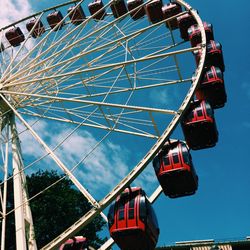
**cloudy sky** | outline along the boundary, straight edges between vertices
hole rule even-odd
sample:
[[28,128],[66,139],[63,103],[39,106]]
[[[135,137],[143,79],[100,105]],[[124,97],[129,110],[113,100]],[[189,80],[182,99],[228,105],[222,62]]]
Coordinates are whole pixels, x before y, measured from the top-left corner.
[[[250,201],[249,197],[250,183],[250,165],[248,159],[250,145],[249,141],[250,129],[250,113],[249,109],[250,93],[250,78],[249,63],[250,53],[248,45],[250,20],[247,10],[250,5],[249,1],[243,1],[245,6],[235,9],[234,1],[225,1],[208,0],[200,1],[190,0],[190,4],[198,10],[202,19],[212,23],[214,27],[215,37],[222,44],[226,69],[225,74],[225,81],[228,97],[228,101],[225,107],[215,112],[219,135],[219,142],[215,148],[192,152],[194,162],[199,178],[199,191],[193,196],[176,199],[169,199],[162,195],[154,204],[159,220],[161,232],[158,246],[172,244],[176,241],[206,239],[228,239],[245,237],[250,234]],[[81,179],[95,194],[98,199],[104,195],[99,189],[99,185],[108,189],[119,179],[124,176],[135,162],[133,154],[128,148],[107,140],[84,162],[85,170],[84,175],[80,170],[77,174]],[[4,8],[0,8],[0,28],[37,11],[49,7],[51,1],[19,0],[0,0]],[[80,160],[78,151],[88,154],[89,146],[95,147],[97,140],[92,132],[80,131],[75,133],[64,143],[57,152],[61,159],[73,166]],[[60,126],[55,132],[46,121],[40,121],[33,126],[52,147],[58,144],[69,132],[66,126]],[[39,157],[44,153],[27,132],[23,133],[21,139],[25,144],[24,152],[26,156],[31,155],[35,158]],[[153,189],[156,184],[152,174],[152,167],[148,169],[137,181],[138,186],[146,183]],[[167,92],[162,92],[158,99],[166,101]],[[116,165],[115,172],[110,172],[110,165]],[[102,174],[97,176],[93,175],[93,169]],[[45,159],[46,163],[52,164],[50,160]],[[26,162],[32,161],[31,156]],[[63,153],[67,151],[67,158]],[[21,124],[18,129],[23,129]],[[135,152],[141,157],[140,152]],[[108,153],[112,151],[112,156]],[[33,122],[32,118],[29,122]]]

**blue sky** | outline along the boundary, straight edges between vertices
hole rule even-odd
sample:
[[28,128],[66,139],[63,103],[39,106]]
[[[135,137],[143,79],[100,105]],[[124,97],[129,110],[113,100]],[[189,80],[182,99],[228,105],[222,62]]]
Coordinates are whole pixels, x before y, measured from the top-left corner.
[[[158,218],[161,232],[158,244],[159,246],[172,244],[177,241],[205,239],[228,239],[245,237],[250,234],[250,201],[249,197],[250,183],[250,172],[248,158],[250,145],[249,141],[250,119],[249,103],[250,99],[250,80],[249,61],[250,53],[248,46],[250,19],[248,11],[250,5],[249,1],[241,1],[245,3],[237,6],[234,1],[219,1],[211,0],[199,1],[189,0],[190,5],[197,9],[202,19],[213,24],[215,39],[222,44],[226,70],[224,74],[228,100],[224,108],[215,111],[216,120],[219,133],[219,141],[215,148],[198,151],[192,151],[193,161],[199,177],[199,187],[196,195],[175,199],[170,199],[162,195],[154,205]],[[135,163],[137,158],[127,149],[121,149],[118,145],[108,142],[95,153],[103,160],[97,164],[102,172],[107,170],[101,167],[115,161],[120,167],[117,179],[122,177],[124,168]],[[20,19],[32,9],[39,10],[50,6],[50,0],[39,1],[17,0],[13,6],[15,7],[21,4],[26,6],[19,11]],[[89,135],[84,132],[80,132],[70,139],[77,145],[86,142],[86,138],[89,144],[93,145],[97,142]],[[146,179],[151,185],[151,172],[146,173],[136,183],[144,185]],[[122,160],[110,159],[106,156],[111,148],[115,156],[120,155]],[[48,130],[48,124],[41,122],[37,129],[43,131]],[[31,144],[35,142],[28,137],[22,137]],[[34,154],[34,149],[30,145],[28,154]],[[61,129],[57,138],[62,137],[65,130]],[[63,150],[71,150],[66,144],[60,153],[63,154]],[[97,193],[98,186],[94,189],[95,180],[90,185]],[[50,142],[49,135],[44,135],[47,141]],[[85,138],[84,142],[80,141],[81,136]],[[11,21],[8,16],[4,22]],[[72,163],[75,155],[72,151]],[[139,158],[143,153],[137,152]],[[96,193],[97,198],[103,195]],[[110,176],[111,183],[114,177]],[[77,152],[78,147],[74,148]]]
[[228,100],[224,108],[215,111],[216,120],[219,133],[219,142],[215,148],[199,151],[192,152],[193,159],[199,176],[199,190],[194,196],[175,200],[169,200],[162,196],[156,203],[156,208],[157,212],[161,211],[160,216],[161,233],[159,245],[174,243],[175,241],[205,239],[227,239],[243,237],[249,235],[250,229],[249,218],[250,220],[250,201],[248,194],[250,187],[250,173],[248,161],[250,128],[249,93],[250,86],[249,77],[249,57],[250,53],[248,45],[250,20],[248,13],[249,2],[244,0],[244,7],[236,8],[236,3],[233,1],[190,1],[191,5],[198,10],[202,19],[213,24],[215,37],[222,45],[226,70],[224,74]]

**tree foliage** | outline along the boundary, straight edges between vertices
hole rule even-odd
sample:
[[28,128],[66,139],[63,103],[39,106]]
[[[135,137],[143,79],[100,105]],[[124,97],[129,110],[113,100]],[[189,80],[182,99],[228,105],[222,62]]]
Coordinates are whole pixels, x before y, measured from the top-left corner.
[[[81,193],[75,188],[70,180],[64,178],[59,182],[45,191],[34,199],[33,198],[30,202],[35,230],[35,235],[37,243],[39,249],[61,233],[86,213],[91,207],[91,206]],[[27,182],[29,197],[32,197],[52,184],[59,180],[62,176],[55,171],[39,171],[27,177]],[[105,223],[99,215],[86,227],[77,234],[87,237],[91,245],[96,248],[105,241],[98,236],[98,232],[101,230]],[[9,226],[7,234],[13,234],[14,226],[13,228],[14,220],[13,215],[9,220]],[[7,249],[15,249],[13,238],[15,237],[7,237],[8,244],[6,245]],[[11,196],[8,202],[12,208],[13,206],[13,199]]]

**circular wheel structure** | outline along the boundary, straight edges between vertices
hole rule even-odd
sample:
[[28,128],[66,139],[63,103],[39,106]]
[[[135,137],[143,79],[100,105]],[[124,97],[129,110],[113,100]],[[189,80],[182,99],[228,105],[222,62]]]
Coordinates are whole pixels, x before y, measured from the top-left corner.
[[[0,83],[2,167],[3,167],[1,196],[2,210],[2,249],[4,249],[5,222],[9,215],[6,211],[7,203],[7,181],[14,180],[15,208],[12,212],[20,220],[15,222],[17,227],[16,237],[18,242],[17,249],[26,249],[25,234],[29,235],[29,249],[36,249],[31,211],[29,205],[35,197],[28,197],[25,184],[25,174],[35,172],[44,165],[63,173],[88,200],[93,207],[78,221],[42,249],[55,249],[100,214],[105,218],[104,209],[127,187],[143,175],[143,171],[167,140],[174,135],[174,131],[193,96],[197,84],[201,76],[205,60],[206,40],[202,22],[196,11],[183,1],[177,0],[182,7],[182,12],[172,17],[153,23],[148,20],[147,15],[136,20],[132,18],[133,12],[129,11],[115,18],[110,7],[113,1],[105,2],[103,7],[94,16],[89,14],[88,3],[81,1],[72,1],[40,12],[2,28],[0,36],[1,44],[1,79]],[[179,30],[167,29],[166,23],[189,12],[195,19],[201,30],[202,43],[195,48],[180,38]],[[81,6],[86,16],[78,23],[72,22],[68,9],[73,6]],[[48,17],[51,13],[61,11],[61,19],[51,27]],[[197,49],[201,50],[200,64],[196,67],[192,52]],[[150,202],[154,202],[161,192],[161,186],[154,190],[149,198]],[[7,32],[20,28],[17,38],[14,34],[8,41]],[[100,249],[105,249],[113,243],[111,238]],[[26,25],[32,20],[34,25],[28,32]],[[151,2],[145,0],[134,12]],[[106,15],[99,18],[100,12]],[[43,26],[35,27],[41,22]]]

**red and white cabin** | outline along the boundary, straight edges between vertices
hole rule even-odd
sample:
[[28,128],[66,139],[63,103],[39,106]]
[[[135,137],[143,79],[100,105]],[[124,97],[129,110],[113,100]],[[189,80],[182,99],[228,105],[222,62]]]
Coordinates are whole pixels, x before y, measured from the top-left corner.
[[[164,19],[167,19],[172,17],[176,15],[181,13],[182,12],[182,8],[181,5],[176,2],[172,2],[165,4],[162,8],[162,10]],[[166,21],[166,25],[169,29],[173,30],[178,28],[178,25],[177,18],[173,18],[173,19],[167,22]]]
[[94,0],[94,1],[88,4],[88,8],[91,15],[92,15],[94,19],[99,20],[103,20],[106,15],[106,11],[105,11],[103,2],[100,0]]
[[[145,9],[144,6],[142,6],[141,5],[143,4],[143,0],[128,0],[127,3],[128,9],[130,12],[130,14],[133,20],[137,20],[144,17],[145,13]],[[141,6],[140,8],[139,6],[140,6]]]
[[156,23],[163,20],[162,4],[162,0],[154,0],[150,2],[145,6],[147,17],[148,15],[148,20],[152,23]]
[[5,33],[5,36],[8,41],[11,45],[11,46],[15,47],[20,45],[25,39],[24,35],[20,28],[18,27],[14,27],[10,29]]
[[196,24],[196,20],[195,19],[191,14],[187,13],[183,15],[182,15],[179,17],[177,19],[178,26],[180,31],[180,35],[183,40],[188,41],[189,39],[189,37],[188,30],[191,26]]
[[53,28],[55,32],[59,30],[63,28],[62,27],[66,24],[65,23],[63,20],[63,16],[61,12],[59,11],[55,11],[51,13],[47,16],[47,20],[52,30]]
[[193,166],[192,159],[189,149],[185,143],[181,141],[168,141],[163,147],[160,151],[155,157],[153,161],[153,165],[156,175],[165,195],[171,198],[175,198],[183,196],[191,195],[195,193],[198,187],[198,177],[195,170]]
[[[192,47],[194,47],[201,43],[201,31],[198,25],[199,24],[194,24],[196,25],[192,25],[188,30],[189,39]],[[206,40],[208,41],[210,40],[214,40],[213,28],[212,24],[205,22],[203,22],[203,26],[205,31],[206,36]]]
[[[223,60],[222,46],[220,43],[213,40],[209,40],[211,41],[207,41],[206,49],[207,49],[206,55],[205,66],[207,67],[216,66],[214,67],[219,67],[222,72],[226,71],[225,70],[224,59]],[[197,66],[200,60],[201,52],[201,50],[200,49],[195,51],[194,52],[196,62]]]
[[72,24],[77,25],[81,24],[86,18],[85,14],[81,6],[79,5],[75,6],[72,6],[68,9],[69,17],[71,21]]
[[146,196],[145,192],[139,187],[133,187],[131,188],[126,188],[124,191],[109,208],[108,217],[108,221],[110,234],[113,239],[118,246],[123,250],[154,250],[158,240],[159,232],[158,222],[153,209],[151,205]]
[[122,16],[128,12],[126,5],[124,1],[125,0],[113,0],[110,5],[110,7],[115,18],[120,18],[118,17]]
[[[42,24],[41,20],[33,19],[31,19],[26,25],[27,30],[32,33],[31,34],[31,36],[34,38],[40,37],[44,32],[45,34],[45,29],[43,23]],[[32,28],[34,30],[31,32]]]
[[207,100],[210,104],[213,109],[218,108],[220,108],[224,106],[227,100],[227,96],[225,88],[223,73],[220,69],[220,68],[212,66],[206,69],[197,89],[195,93],[197,99],[202,100]]
[[211,106],[207,101],[203,100],[196,100],[191,103],[189,109],[185,113],[181,123],[182,128],[187,145],[192,149],[195,150],[211,147],[215,146],[218,140],[218,133],[214,116],[214,112]]

